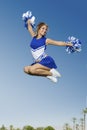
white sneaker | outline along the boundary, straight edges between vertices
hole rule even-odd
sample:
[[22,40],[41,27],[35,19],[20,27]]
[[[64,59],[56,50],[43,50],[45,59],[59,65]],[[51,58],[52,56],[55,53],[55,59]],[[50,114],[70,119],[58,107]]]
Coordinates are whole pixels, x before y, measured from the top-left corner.
[[57,77],[59,77],[60,79],[61,75],[57,70],[53,68],[53,69],[50,70],[50,71],[52,74],[52,76]]
[[51,81],[56,83],[57,82],[57,78],[53,76],[47,76],[47,78],[51,80]]

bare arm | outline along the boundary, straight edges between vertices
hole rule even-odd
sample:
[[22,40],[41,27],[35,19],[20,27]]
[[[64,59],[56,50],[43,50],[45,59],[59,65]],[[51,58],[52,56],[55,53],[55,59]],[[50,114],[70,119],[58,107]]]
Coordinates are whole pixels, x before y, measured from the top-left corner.
[[58,41],[50,39],[46,39],[46,43],[48,46],[48,44],[52,45],[61,46],[72,46],[73,44],[72,43],[68,43],[60,41]]
[[32,37],[34,37],[36,35],[30,23],[30,20],[27,21],[28,25],[28,30]]

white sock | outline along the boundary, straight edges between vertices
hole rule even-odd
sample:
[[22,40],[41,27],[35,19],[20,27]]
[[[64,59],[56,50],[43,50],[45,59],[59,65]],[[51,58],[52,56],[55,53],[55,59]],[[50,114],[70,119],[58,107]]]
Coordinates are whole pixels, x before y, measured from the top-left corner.
[[61,77],[61,75],[56,69],[52,68],[50,71],[52,74],[52,76],[57,77]]

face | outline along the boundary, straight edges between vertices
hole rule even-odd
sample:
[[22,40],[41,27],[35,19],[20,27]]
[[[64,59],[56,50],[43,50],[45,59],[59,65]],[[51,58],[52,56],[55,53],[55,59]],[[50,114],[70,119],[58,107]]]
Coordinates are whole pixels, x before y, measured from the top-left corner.
[[39,29],[38,34],[39,34],[43,36],[45,36],[47,32],[47,27],[48,26],[44,25]]

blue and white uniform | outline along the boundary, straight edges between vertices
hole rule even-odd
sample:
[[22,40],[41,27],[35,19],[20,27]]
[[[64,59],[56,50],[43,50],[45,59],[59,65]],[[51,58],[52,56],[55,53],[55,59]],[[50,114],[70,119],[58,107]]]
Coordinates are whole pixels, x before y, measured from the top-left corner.
[[55,68],[56,70],[57,67],[55,63],[55,62],[52,57],[48,56],[45,51],[46,49],[46,37],[42,37],[39,39],[38,39],[35,37],[34,36],[30,44],[31,52],[33,57],[35,61],[33,64],[38,63],[49,68]]

